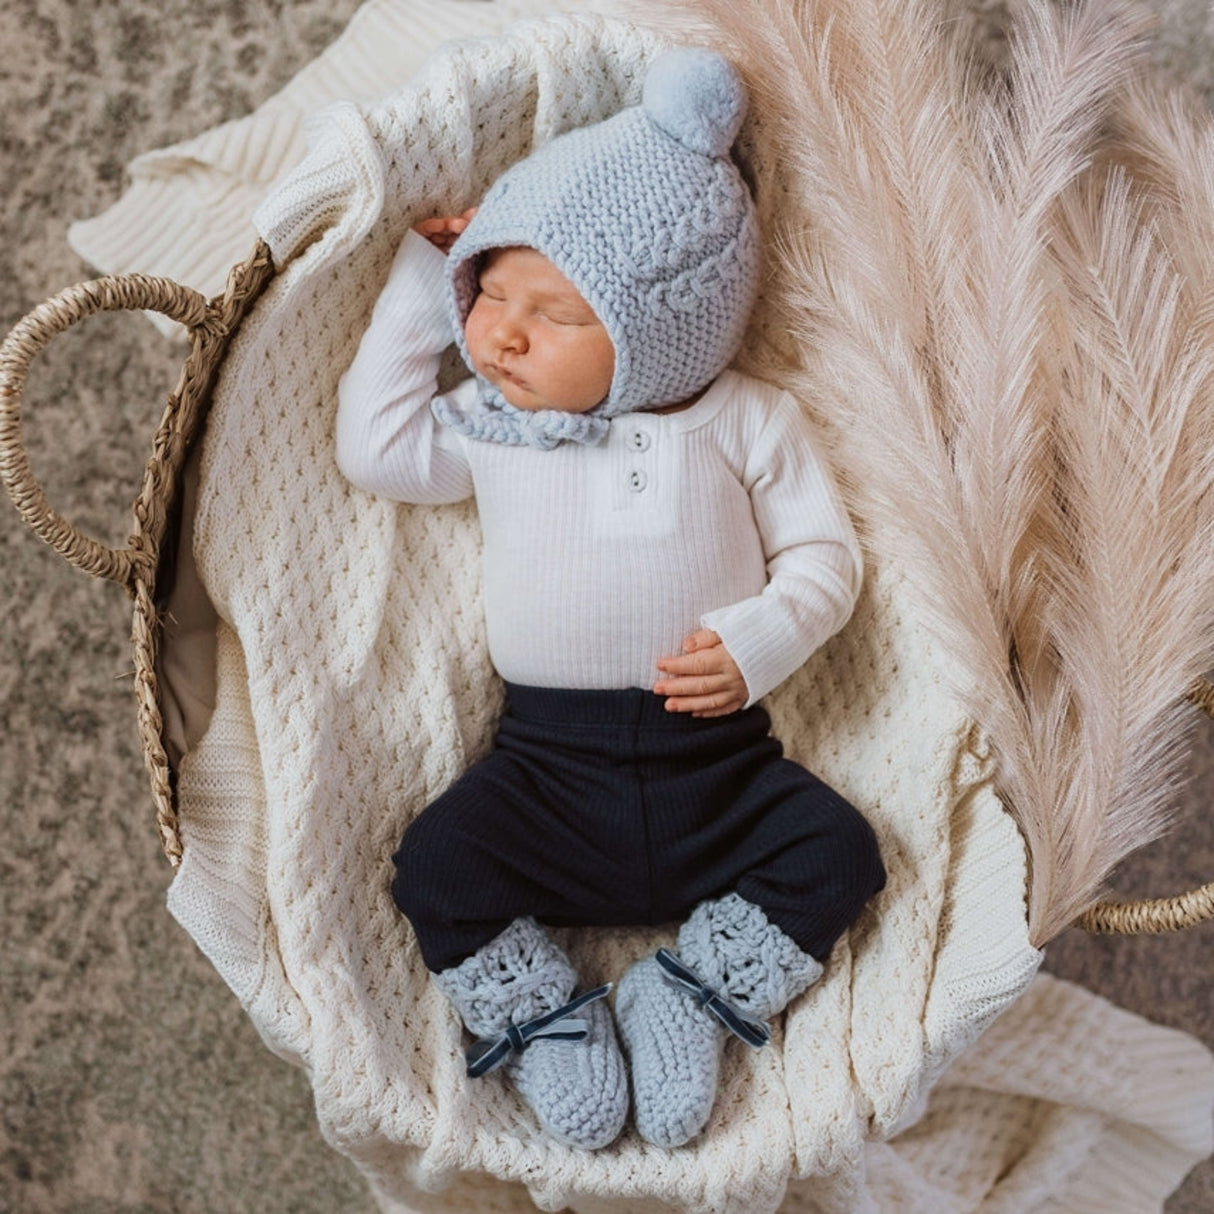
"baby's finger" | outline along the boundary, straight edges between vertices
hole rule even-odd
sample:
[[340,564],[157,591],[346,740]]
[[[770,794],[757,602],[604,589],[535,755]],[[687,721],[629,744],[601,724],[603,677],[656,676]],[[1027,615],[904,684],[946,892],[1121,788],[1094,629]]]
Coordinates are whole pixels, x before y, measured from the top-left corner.
[[728,688],[730,681],[728,677],[718,672],[692,673],[661,679],[653,686],[656,694],[670,696],[700,696],[716,694]]
[[687,713],[701,717],[726,715],[741,706],[734,693],[726,689],[707,695],[696,695],[672,697],[666,700],[665,707],[669,712]]
[[704,675],[721,672],[720,650],[703,650],[658,660],[658,669],[666,674],[677,676]]
[[721,644],[721,637],[711,629],[703,628],[692,633],[684,639],[682,648],[684,653],[690,653],[711,648]]

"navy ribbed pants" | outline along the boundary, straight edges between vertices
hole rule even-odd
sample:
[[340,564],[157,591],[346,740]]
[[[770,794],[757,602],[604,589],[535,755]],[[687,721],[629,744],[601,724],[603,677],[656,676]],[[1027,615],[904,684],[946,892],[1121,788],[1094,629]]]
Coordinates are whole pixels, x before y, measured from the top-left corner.
[[884,885],[885,875],[871,826],[853,806],[800,765],[784,758],[766,711],[757,705],[719,719],[666,712],[663,699],[646,690],[566,691],[507,685],[508,703],[492,753],[469,769],[409,825],[394,860],[393,898],[414,928],[426,966],[433,972],[457,965],[523,915],[553,926],[653,925],[682,920],[698,902],[734,891],[760,908],[807,953],[822,961],[868,899]]

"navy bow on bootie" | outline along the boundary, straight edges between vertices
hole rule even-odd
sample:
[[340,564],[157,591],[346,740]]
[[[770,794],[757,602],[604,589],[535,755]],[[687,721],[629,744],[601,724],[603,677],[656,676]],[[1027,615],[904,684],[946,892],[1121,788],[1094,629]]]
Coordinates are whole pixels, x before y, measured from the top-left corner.
[[714,1016],[730,1032],[754,1048],[759,1048],[767,1044],[771,1035],[769,1026],[764,1022],[748,1018],[735,1008],[717,991],[703,982],[696,973],[683,964],[676,954],[666,948],[659,948],[655,958],[667,980],[687,990],[694,998],[698,1006],[702,1007]]
[[520,1025],[509,1024],[500,1037],[479,1039],[466,1051],[467,1077],[479,1078],[501,1066],[512,1053],[521,1053],[536,1039],[582,1041],[589,1035],[590,1027],[586,1020],[574,1018],[574,1013],[589,1004],[608,995],[613,985],[608,983],[586,993],[550,1012]]

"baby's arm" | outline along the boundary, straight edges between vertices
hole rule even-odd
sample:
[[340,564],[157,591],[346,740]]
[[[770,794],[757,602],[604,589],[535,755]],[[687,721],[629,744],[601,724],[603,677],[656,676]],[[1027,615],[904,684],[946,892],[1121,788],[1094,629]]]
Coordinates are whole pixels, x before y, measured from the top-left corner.
[[781,393],[770,418],[752,447],[743,476],[767,557],[768,584],[761,594],[703,615],[700,628],[684,641],[684,655],[660,660],[659,669],[669,676],[655,684],[655,692],[669,697],[668,708],[700,715],[719,715],[753,703],[788,677],[850,617],[860,588],[863,562],[855,534],[826,465],[817,452],[811,427],[791,397]]
[[428,406],[435,395],[440,355],[453,339],[444,299],[445,256],[422,237],[410,231],[402,243],[353,362],[340,381],[337,426],[337,461],[344,475],[360,488],[395,500],[433,504],[463,500],[471,495],[474,488],[461,440],[435,420]]

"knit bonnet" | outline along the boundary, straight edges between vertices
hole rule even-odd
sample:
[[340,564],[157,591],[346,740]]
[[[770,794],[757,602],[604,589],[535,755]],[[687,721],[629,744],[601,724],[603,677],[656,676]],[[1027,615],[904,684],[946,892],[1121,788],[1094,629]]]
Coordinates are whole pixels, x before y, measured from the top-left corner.
[[679,402],[703,390],[727,366],[740,344],[757,291],[759,268],[758,226],[751,194],[729,153],[746,111],[746,91],[734,67],[719,54],[699,48],[678,48],[660,53],[646,74],[642,102],[596,124],[559,135],[498,177],[448,256],[448,298],[460,351],[471,368],[463,327],[475,299],[483,254],[498,247],[527,246],[544,255],[571,281],[605,327],[615,347],[614,375],[607,397],[587,414],[516,409],[483,377],[475,404],[460,410],[445,396],[434,403],[439,419],[474,437],[550,448],[562,441],[598,442],[613,416]]

